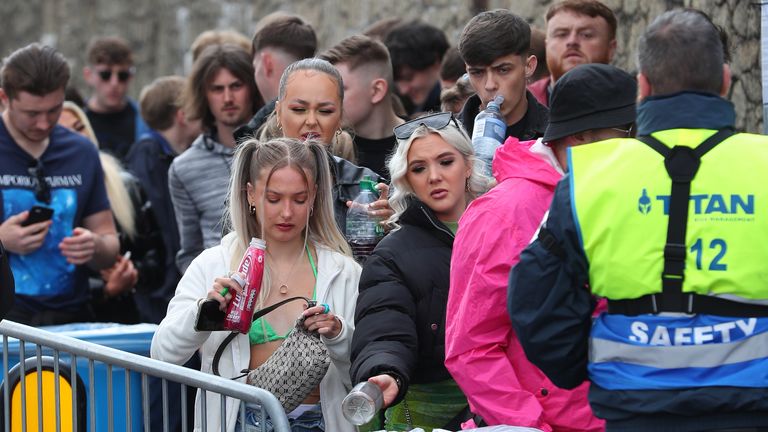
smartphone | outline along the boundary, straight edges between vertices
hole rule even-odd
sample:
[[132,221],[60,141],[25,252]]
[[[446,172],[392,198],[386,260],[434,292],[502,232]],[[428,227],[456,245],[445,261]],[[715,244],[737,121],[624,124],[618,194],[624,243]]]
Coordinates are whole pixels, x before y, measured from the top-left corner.
[[26,226],[37,223],[49,220],[53,217],[53,209],[46,207],[38,206],[34,206],[29,210],[29,214],[26,220],[22,222],[21,226]]
[[194,327],[196,331],[220,331],[225,330],[224,325],[224,321],[226,313],[219,309],[219,302],[212,299],[208,299],[200,304]]

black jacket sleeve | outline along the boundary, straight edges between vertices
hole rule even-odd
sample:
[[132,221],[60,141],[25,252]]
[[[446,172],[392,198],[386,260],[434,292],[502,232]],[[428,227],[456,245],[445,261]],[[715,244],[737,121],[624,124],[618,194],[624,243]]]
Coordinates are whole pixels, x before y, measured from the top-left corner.
[[569,177],[565,176],[559,183],[547,218],[540,229],[550,234],[556,245],[545,245],[541,235],[521,253],[520,260],[510,273],[508,300],[508,307],[513,327],[519,338],[528,359],[543,371],[553,383],[562,388],[574,388],[587,379],[588,342],[594,301],[588,288],[588,264],[571,210]]
[[351,366],[350,373],[353,382],[361,382],[373,376],[386,372],[393,372],[401,378],[403,384],[393,405],[399,402],[406,393],[411,376],[417,364],[418,340],[415,318],[416,304],[412,294],[404,282],[400,271],[391,259],[387,257],[387,248],[377,248],[365,263],[361,276],[355,315],[355,330],[352,343]]

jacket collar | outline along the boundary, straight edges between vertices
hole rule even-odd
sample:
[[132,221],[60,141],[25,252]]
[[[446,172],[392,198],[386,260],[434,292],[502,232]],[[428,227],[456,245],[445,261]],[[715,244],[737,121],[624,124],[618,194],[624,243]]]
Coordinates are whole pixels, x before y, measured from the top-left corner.
[[155,141],[160,144],[162,150],[164,154],[173,157],[178,156],[175,152],[168,141],[158,132],[151,129],[141,135],[137,141],[146,140],[151,140]]
[[534,140],[543,136],[549,121],[549,110],[536,99],[530,91],[526,91],[526,96],[528,104],[528,108],[525,115],[521,121],[526,121],[524,130],[520,137],[516,137],[522,141],[529,140]]
[[199,135],[197,139],[193,142],[192,146],[203,150],[209,151],[216,154],[229,155],[233,155],[235,150],[236,149],[225,146],[216,140],[215,135],[206,132],[200,135]]
[[320,244],[314,243],[317,253],[317,278],[316,282],[317,292],[317,302],[327,302],[328,290],[333,284],[335,280],[341,272],[343,268],[343,264],[341,260],[341,255]]
[[732,103],[716,95],[708,93],[686,91],[673,94],[647,97],[639,105],[637,111],[637,118],[638,136],[644,136],[661,130],[676,129],[714,129],[733,128],[735,121],[735,111]]
[[448,245],[452,247],[455,236],[448,227],[444,224],[435,216],[433,211],[426,205],[414,196],[411,196],[408,200],[408,205],[406,209],[401,215],[398,222],[400,224],[407,224],[419,227],[431,231],[439,238]]

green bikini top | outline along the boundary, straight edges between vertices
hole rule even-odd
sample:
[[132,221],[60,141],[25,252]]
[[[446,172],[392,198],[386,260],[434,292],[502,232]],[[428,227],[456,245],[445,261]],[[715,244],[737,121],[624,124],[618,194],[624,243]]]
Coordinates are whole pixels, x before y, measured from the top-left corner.
[[[264,315],[253,321],[248,334],[251,345],[263,344],[268,342],[285,339],[290,334],[290,330],[284,335],[278,335],[269,323]],[[308,247],[306,245],[306,251],[313,273],[315,280],[315,285],[313,288],[313,293],[312,298],[316,300],[316,291],[317,269]]]

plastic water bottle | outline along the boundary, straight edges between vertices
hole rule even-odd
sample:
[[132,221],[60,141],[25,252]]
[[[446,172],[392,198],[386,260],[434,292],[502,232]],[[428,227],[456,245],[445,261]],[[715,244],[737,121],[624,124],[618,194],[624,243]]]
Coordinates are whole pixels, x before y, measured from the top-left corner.
[[354,256],[356,260],[362,264],[371,253],[379,241],[383,236],[383,229],[379,224],[380,220],[368,214],[369,205],[378,199],[375,190],[375,184],[367,175],[360,183],[360,192],[353,202],[351,207],[348,209],[346,219],[346,235]]
[[381,409],[383,402],[383,393],[377,385],[367,381],[364,381],[357,384],[342,401],[342,413],[347,420],[354,425],[358,426],[363,425],[371,421],[377,412]]
[[492,162],[495,151],[505,141],[506,128],[506,124],[502,115],[501,116],[500,108],[504,100],[504,96],[498,95],[488,103],[486,109],[482,111],[476,116],[474,126],[472,137],[472,144],[477,158],[484,163],[484,168],[483,172],[488,176],[492,176]]

